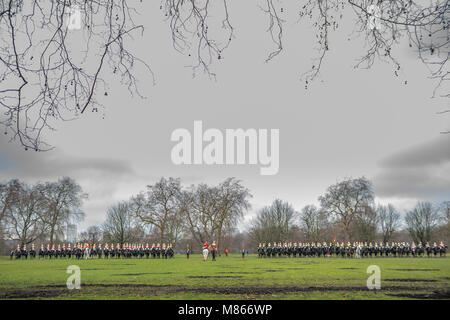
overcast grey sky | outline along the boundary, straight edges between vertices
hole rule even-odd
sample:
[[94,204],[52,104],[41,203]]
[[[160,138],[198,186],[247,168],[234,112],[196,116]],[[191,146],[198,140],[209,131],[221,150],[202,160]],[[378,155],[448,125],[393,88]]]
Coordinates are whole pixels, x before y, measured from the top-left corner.
[[[110,95],[104,99],[105,113],[87,113],[76,121],[62,123],[47,139],[57,149],[43,153],[27,152],[0,136],[0,180],[19,178],[31,183],[69,176],[75,178],[90,196],[84,207],[86,218],[81,228],[104,221],[107,207],[136,193],[163,176],[180,177],[185,185],[201,182],[217,183],[231,176],[239,178],[253,193],[251,216],[256,210],[278,198],[291,202],[297,208],[314,203],[330,184],[346,177],[365,176],[373,180],[378,202],[393,202],[401,210],[409,209],[418,200],[450,200],[450,135],[444,136],[439,133],[450,127],[449,118],[435,113],[449,106],[449,102],[441,99],[430,99],[435,83],[427,78],[427,70],[404,45],[394,51],[403,67],[399,77],[394,77],[392,66],[377,61],[370,70],[353,69],[356,60],[363,52],[363,39],[347,40],[353,26],[351,14],[345,15],[343,28],[331,37],[329,54],[323,64],[320,78],[306,90],[299,79],[302,72],[307,70],[315,53],[312,29],[306,22],[297,23],[297,9],[293,4],[285,9],[284,51],[270,63],[263,62],[273,48],[267,29],[267,18],[257,7],[258,1],[232,1],[229,9],[236,37],[220,61],[215,62],[211,67],[217,74],[217,82],[200,73],[193,79],[189,58],[173,50],[168,25],[164,22],[158,1],[146,1],[137,20],[146,26],[144,38],[136,37],[135,52],[149,63],[156,75],[156,84],[152,85],[151,76],[141,75],[141,91],[149,98],[144,100],[129,95],[109,73],[102,76],[111,83]],[[258,166],[176,166],[171,163],[170,152],[174,144],[170,139],[171,132],[179,127],[193,130],[193,120],[202,120],[204,127],[224,130],[228,128],[275,128],[280,130],[280,170],[276,176],[260,176]]]

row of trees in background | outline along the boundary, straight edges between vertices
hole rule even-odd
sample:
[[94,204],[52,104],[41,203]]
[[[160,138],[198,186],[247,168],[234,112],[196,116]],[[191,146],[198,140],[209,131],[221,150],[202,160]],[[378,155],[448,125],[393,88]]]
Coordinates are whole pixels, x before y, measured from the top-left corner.
[[4,238],[17,241],[22,245],[31,243],[39,239],[46,239],[52,244],[57,240],[63,239],[64,229],[67,224],[80,221],[84,218],[84,214],[81,209],[83,202],[87,197],[87,194],[83,193],[81,186],[73,180],[69,178],[63,178],[55,182],[50,182],[38,183],[32,186],[15,179],[0,185],[0,227],[2,239]]
[[251,223],[249,234],[254,243],[265,242],[293,241],[300,239],[311,242],[333,241],[336,237],[338,241],[363,241],[372,242],[377,241],[390,242],[396,239],[396,233],[406,230],[413,241],[425,243],[429,241],[436,240],[439,235],[447,241],[450,235],[449,228],[450,201],[437,205],[427,202],[420,202],[402,218],[400,214],[392,204],[382,205],[375,205],[373,188],[370,181],[362,177],[355,179],[346,179],[330,186],[323,195],[319,197],[320,208],[313,205],[307,205],[298,212],[289,204],[277,199],[271,205],[261,209]]
[[175,244],[183,238],[188,238],[200,246],[205,241],[210,241],[214,239],[219,247],[224,236],[234,233],[238,222],[250,207],[249,199],[251,195],[248,189],[242,186],[241,182],[233,178],[228,179],[216,186],[210,186],[206,184],[201,184],[187,188],[182,187],[179,179],[163,178],[155,184],[147,186],[146,190],[134,196],[128,201],[119,203],[109,208],[106,220],[102,227],[106,239],[113,242],[121,243],[134,241],[137,236],[147,233],[153,234],[155,240],[161,243],[168,242]]
[[[188,244],[199,248],[204,241],[216,241],[219,248],[244,245],[253,246],[260,242],[301,241],[310,242],[327,241],[377,241],[390,242],[407,233],[407,239],[422,243],[435,240],[449,241],[450,235],[449,223],[450,201],[439,204],[421,202],[402,216],[392,204],[375,205],[373,188],[370,181],[362,177],[354,179],[346,179],[328,187],[325,193],[318,198],[320,206],[308,205],[298,211],[290,204],[279,199],[258,211],[245,232],[240,233],[237,227],[243,220],[244,215],[250,208],[251,192],[238,180],[230,178],[215,186],[201,184],[183,187],[179,179],[163,178],[128,200],[117,203],[107,210],[105,221],[101,225],[89,227],[77,236],[79,241],[92,243],[107,242],[111,243],[154,242],[178,244],[182,247]],[[38,183],[30,186],[15,179],[0,185],[0,239],[13,240],[23,245],[41,241],[52,244],[64,240],[65,226],[81,221],[85,215],[80,208],[87,196],[76,182],[68,177],[55,182]]]

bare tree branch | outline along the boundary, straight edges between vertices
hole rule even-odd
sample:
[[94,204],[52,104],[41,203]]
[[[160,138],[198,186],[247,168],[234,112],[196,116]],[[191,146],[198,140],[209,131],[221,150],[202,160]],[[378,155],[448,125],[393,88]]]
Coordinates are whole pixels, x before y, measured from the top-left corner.
[[[119,77],[122,84],[127,87],[130,93],[143,97],[137,87],[138,82],[134,74],[136,67],[141,66],[153,77],[150,67],[128,49],[133,34],[144,29],[143,25],[135,25],[133,20],[136,10],[128,5],[128,0],[100,0],[92,1],[74,0],[46,1],[0,0],[0,111],[1,109],[0,123],[5,129],[4,134],[11,134],[11,139],[18,139],[26,150],[30,148],[37,151],[50,150],[51,146],[41,139],[45,130],[53,130],[56,122],[75,119],[88,110],[96,113],[102,105],[98,95],[108,95],[108,84],[101,78],[108,70]],[[79,16],[79,21],[73,21],[75,13]]]
[[[161,8],[164,12],[170,27],[173,45],[174,49],[181,53],[193,58],[195,62],[191,66],[193,70],[193,76],[195,76],[197,69],[201,69],[211,77],[215,79],[216,74],[210,70],[210,66],[214,59],[222,60],[224,51],[228,48],[234,36],[234,29],[229,16],[229,0],[214,1],[206,0],[165,0]],[[221,19],[216,20],[212,18],[220,15]],[[220,34],[221,30],[225,34]]]

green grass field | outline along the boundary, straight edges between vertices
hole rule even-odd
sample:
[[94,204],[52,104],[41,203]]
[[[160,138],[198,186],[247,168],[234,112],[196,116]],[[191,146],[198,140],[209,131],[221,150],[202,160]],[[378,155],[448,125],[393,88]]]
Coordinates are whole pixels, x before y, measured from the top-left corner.
[[[239,255],[223,256],[214,261],[203,262],[200,255],[192,255],[188,261],[183,255],[171,260],[156,259],[86,260],[9,260],[9,257],[0,257],[0,299],[419,299],[450,299],[450,258],[376,258],[368,259],[316,258],[287,258],[259,259],[254,254],[242,259]],[[381,270],[381,289],[376,291],[367,290],[366,281],[369,276],[366,272],[368,265],[378,265]],[[70,275],[65,272],[69,265],[78,265],[81,270],[81,290],[68,290],[65,283]]]

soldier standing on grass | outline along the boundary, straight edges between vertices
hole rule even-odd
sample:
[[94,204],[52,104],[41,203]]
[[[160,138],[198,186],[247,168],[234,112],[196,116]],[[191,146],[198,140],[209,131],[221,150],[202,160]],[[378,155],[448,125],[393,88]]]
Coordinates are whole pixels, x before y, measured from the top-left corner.
[[214,240],[211,246],[212,260],[212,261],[216,261],[216,258],[217,248]]
[[203,250],[202,252],[204,261],[206,262],[206,261],[208,257],[209,252],[208,250],[209,246],[206,240],[203,246]]

